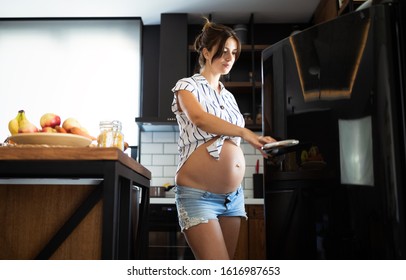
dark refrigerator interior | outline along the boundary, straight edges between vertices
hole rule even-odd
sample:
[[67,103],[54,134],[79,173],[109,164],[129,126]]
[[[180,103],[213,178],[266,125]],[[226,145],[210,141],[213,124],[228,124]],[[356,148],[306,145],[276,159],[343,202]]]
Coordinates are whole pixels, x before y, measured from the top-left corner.
[[264,193],[267,253],[267,259],[406,259],[405,202],[406,173],[405,76],[405,6],[397,1],[386,3],[355,11],[302,31],[271,46],[262,52],[263,110],[263,133],[279,139],[297,139],[301,142],[297,146],[278,150],[270,159],[264,160]]

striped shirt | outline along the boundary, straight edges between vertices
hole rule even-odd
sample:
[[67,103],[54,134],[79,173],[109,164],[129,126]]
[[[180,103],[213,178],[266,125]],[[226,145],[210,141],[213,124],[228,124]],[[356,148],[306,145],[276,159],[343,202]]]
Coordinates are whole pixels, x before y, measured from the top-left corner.
[[[200,74],[196,74],[191,77],[185,78],[178,81],[172,90],[174,93],[180,90],[186,90],[194,94],[200,104],[205,111],[231,123],[244,128],[245,123],[234,96],[220,83],[221,89],[219,94],[211,87],[205,77]],[[208,133],[202,130],[192,123],[183,112],[179,110],[177,102],[177,95],[174,94],[174,98],[171,106],[177,120],[179,127],[179,137],[178,142],[179,160],[177,173],[189,157],[199,146],[220,135]],[[221,149],[225,139],[229,139],[239,146],[242,138],[238,137],[233,137],[221,135],[216,141],[206,149],[214,158],[218,159],[220,155]]]

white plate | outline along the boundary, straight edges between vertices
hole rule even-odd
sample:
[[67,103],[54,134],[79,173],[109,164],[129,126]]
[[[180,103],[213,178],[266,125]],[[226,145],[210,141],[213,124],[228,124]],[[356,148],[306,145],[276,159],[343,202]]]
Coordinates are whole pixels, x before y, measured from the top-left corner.
[[89,146],[92,140],[83,136],[78,135],[69,133],[49,133],[40,132],[36,133],[23,133],[14,135],[9,137],[9,140],[17,144],[49,145],[56,146],[67,146],[82,147]]
[[289,147],[292,146],[299,144],[299,141],[294,139],[288,139],[290,140],[286,140],[269,143],[264,145],[262,148],[264,150],[276,149]]

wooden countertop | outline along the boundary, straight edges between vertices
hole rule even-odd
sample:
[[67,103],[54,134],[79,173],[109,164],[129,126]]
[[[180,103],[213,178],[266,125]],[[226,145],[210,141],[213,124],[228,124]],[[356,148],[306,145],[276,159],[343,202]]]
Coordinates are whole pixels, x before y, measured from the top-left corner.
[[65,161],[74,160],[113,160],[121,162],[122,164],[135,171],[146,178],[151,179],[151,172],[135,160],[117,148],[78,147],[64,147],[40,145],[23,145],[19,146],[4,146],[0,147],[0,160],[35,160],[39,161],[44,160],[44,161],[51,160],[67,160]]

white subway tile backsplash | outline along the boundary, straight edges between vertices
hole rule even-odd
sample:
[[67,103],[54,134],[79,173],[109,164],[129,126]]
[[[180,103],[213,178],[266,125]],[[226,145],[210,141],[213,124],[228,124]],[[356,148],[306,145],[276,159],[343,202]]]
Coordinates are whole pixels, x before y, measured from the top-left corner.
[[244,189],[244,197],[247,198],[253,198],[254,196],[253,189]]
[[142,156],[140,156],[140,163],[144,166],[151,166],[152,164],[152,156],[153,155],[149,154],[142,153]]
[[141,144],[140,151],[141,155],[148,154],[163,154],[163,144],[159,143],[158,144],[147,142]]
[[165,166],[163,167],[164,169],[164,177],[175,177],[176,173],[176,170],[177,166]]
[[145,166],[144,164],[145,167],[151,171],[152,177],[163,177],[163,167],[161,166]]
[[245,177],[244,181],[244,185],[243,185],[245,189],[251,189],[252,191],[253,187],[253,178],[251,177]]
[[152,157],[152,164],[155,165],[162,166],[175,165],[175,155],[169,154],[171,155],[165,155],[163,154],[159,155],[155,155],[155,153]]
[[242,150],[245,155],[248,154],[255,154],[255,148],[250,145],[251,144],[245,143],[241,143],[241,148]]
[[175,132],[154,132],[153,135],[153,142],[156,143],[171,143],[175,142]]
[[178,155],[178,147],[176,143],[165,143],[164,146],[164,154],[174,154]]
[[142,132],[141,135],[141,144],[142,142],[145,143],[151,143],[153,138],[153,132]]
[[262,155],[258,155],[254,154],[253,155],[245,154],[246,165],[249,166],[255,166],[258,159],[259,161],[260,166],[263,165],[263,159]]

